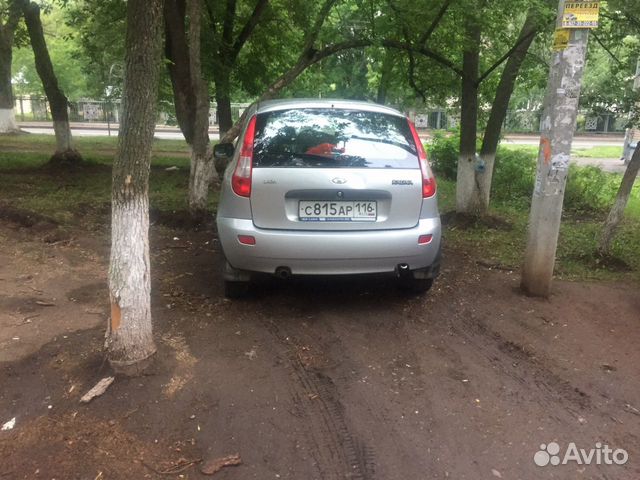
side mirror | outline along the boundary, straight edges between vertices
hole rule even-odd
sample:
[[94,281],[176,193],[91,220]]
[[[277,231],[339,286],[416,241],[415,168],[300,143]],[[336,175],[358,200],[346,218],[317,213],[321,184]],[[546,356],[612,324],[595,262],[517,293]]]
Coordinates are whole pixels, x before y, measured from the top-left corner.
[[215,159],[225,160],[230,158],[234,156],[235,146],[231,143],[219,143],[214,146],[213,154]]

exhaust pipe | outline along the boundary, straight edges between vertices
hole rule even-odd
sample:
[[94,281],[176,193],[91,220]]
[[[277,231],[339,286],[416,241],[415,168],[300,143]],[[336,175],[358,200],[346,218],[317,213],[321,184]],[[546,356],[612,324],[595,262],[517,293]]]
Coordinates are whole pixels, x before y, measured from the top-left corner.
[[277,267],[275,271],[275,275],[279,278],[284,280],[288,279],[291,275],[291,271],[289,267],[283,266],[279,266],[281,267]]
[[398,277],[407,277],[411,275],[411,271],[409,265],[405,263],[402,263],[397,265],[396,270]]

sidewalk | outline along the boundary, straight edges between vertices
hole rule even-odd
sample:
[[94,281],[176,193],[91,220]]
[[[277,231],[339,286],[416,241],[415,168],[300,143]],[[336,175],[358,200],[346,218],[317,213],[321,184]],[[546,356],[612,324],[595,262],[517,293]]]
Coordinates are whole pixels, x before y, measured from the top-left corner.
[[[621,133],[594,134],[592,133],[576,133],[575,138],[585,141],[621,143],[625,135]],[[71,122],[71,129],[101,130],[105,130],[109,128],[116,131],[119,127],[119,123],[114,123],[108,124],[105,122]],[[540,135],[536,133],[528,134],[516,133],[518,134],[506,134],[504,138],[508,141],[514,142],[523,141],[531,141],[539,139]],[[52,122],[29,121],[18,122],[19,126],[23,128],[52,128]],[[179,126],[156,125],[156,131],[163,132],[180,133]],[[420,137],[427,139],[431,138],[432,132],[428,130],[420,130]],[[211,126],[208,133],[218,134],[219,130],[217,126]]]

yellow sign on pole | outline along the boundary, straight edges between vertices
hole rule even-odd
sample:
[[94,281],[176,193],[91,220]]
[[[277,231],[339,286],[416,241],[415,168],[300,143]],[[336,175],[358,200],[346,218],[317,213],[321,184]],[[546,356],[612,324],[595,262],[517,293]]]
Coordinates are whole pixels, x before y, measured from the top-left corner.
[[561,51],[565,50],[568,46],[570,38],[570,30],[565,28],[561,28],[555,30],[553,41],[553,51]]
[[576,28],[589,29],[598,27],[599,18],[600,2],[598,1],[566,1],[564,7],[564,12],[562,18],[562,28]]

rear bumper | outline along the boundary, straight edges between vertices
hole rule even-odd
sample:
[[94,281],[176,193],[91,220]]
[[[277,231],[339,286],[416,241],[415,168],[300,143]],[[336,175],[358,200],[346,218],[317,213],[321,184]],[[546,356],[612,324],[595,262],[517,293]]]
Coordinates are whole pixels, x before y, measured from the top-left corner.
[[[254,226],[252,220],[218,217],[217,222],[219,237],[225,257],[234,269],[273,274],[278,267],[288,267],[293,275],[324,275],[390,273],[400,264],[407,263],[411,270],[427,269],[437,262],[441,239],[441,226],[439,218],[421,219],[416,227],[407,229],[376,231],[306,231],[261,229]],[[256,245],[243,245],[238,240],[238,235],[249,235],[255,237]],[[431,234],[433,238],[429,244],[418,245],[418,236]]]

